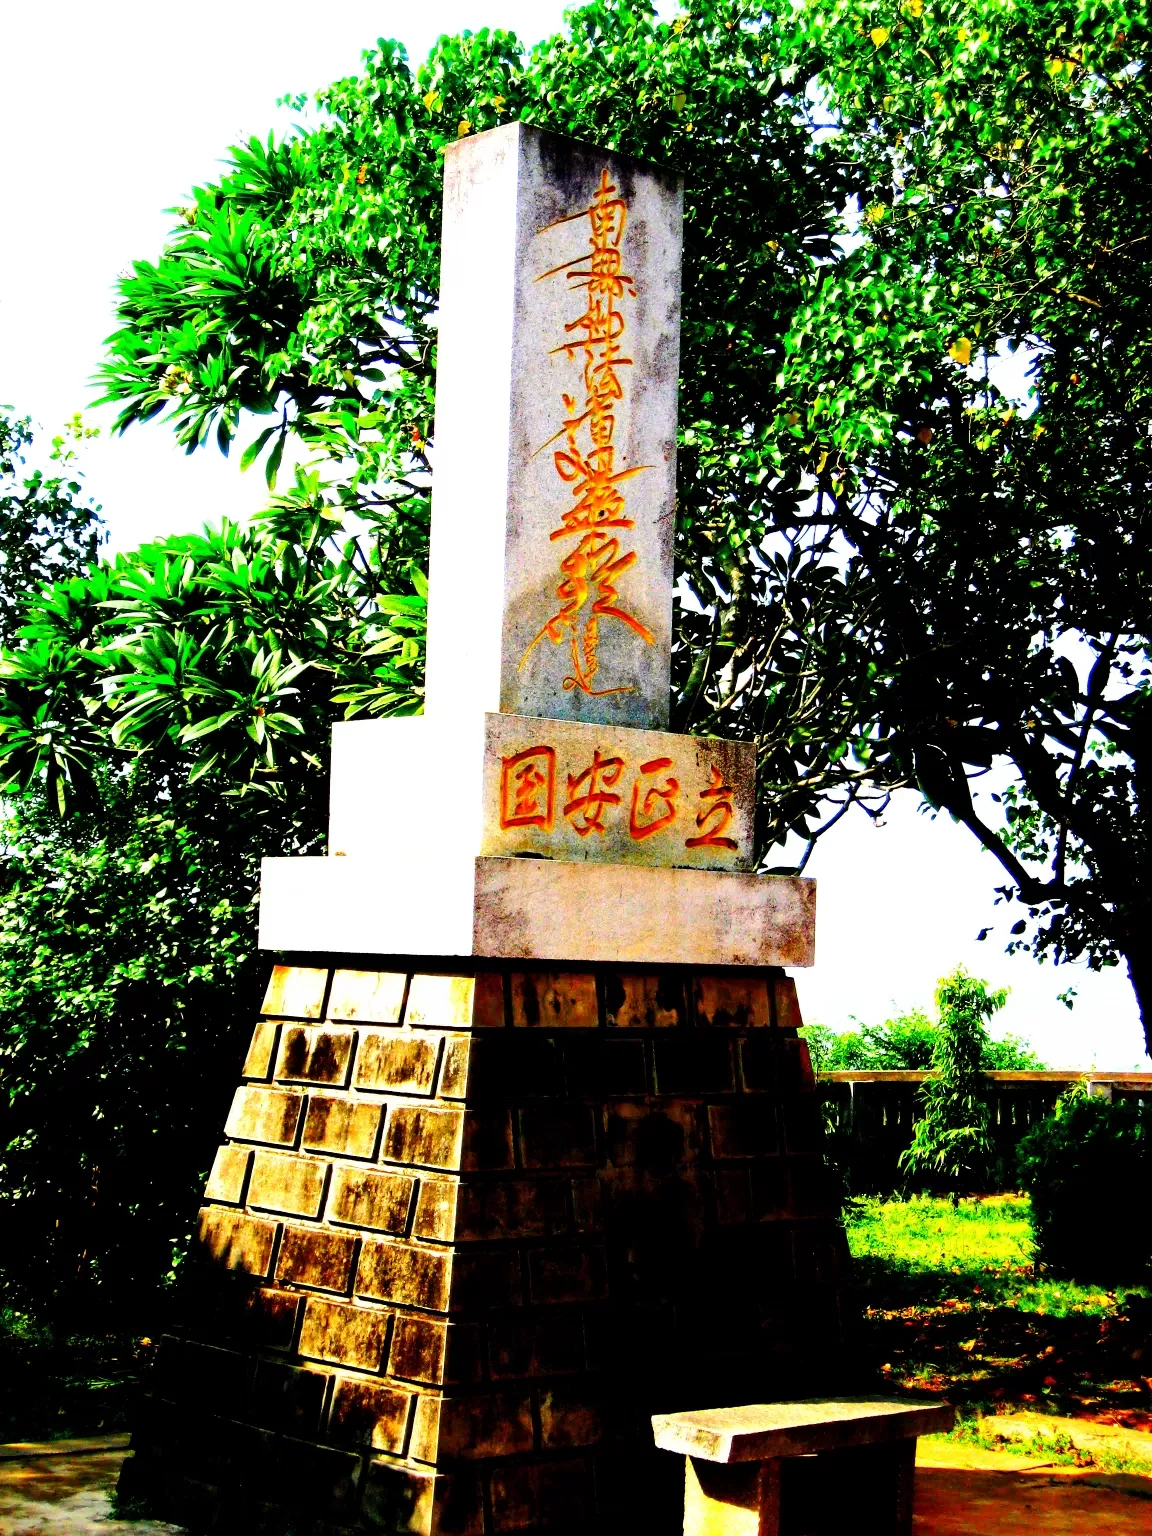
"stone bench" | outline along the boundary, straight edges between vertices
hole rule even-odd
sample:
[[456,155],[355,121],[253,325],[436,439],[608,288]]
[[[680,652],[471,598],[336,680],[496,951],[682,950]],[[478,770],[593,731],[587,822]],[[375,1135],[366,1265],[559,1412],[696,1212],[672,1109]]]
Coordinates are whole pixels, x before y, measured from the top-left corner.
[[916,1443],[919,1434],[946,1431],[954,1424],[954,1409],[938,1402],[855,1397],[834,1400],[805,1400],[657,1415],[652,1418],[656,1446],[686,1456],[684,1536],[798,1536],[847,1531],[878,1536],[910,1536]]

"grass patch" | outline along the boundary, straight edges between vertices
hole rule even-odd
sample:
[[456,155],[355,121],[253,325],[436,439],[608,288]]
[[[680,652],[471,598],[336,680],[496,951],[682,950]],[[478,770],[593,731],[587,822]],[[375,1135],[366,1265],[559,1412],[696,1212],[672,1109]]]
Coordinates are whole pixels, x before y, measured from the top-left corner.
[[1035,1273],[1027,1197],[1009,1195],[963,1200],[955,1210],[949,1200],[918,1196],[908,1200],[861,1199],[849,1202],[845,1221],[856,1268],[866,1347],[875,1375],[890,1386],[944,1393],[971,1413],[1021,1408],[1110,1419],[1134,1429],[1152,1428],[1152,1307],[1146,1287],[1084,1285]]

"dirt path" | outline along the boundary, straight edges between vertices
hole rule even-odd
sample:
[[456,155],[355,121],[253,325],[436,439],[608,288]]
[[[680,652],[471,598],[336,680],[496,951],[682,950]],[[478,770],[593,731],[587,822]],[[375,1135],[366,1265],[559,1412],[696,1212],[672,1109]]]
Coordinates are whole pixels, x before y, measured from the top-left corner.
[[[944,1442],[922,1442],[917,1477],[915,1536],[1105,1536],[1148,1536],[1152,1530],[1152,1477],[1116,1476],[1046,1465],[1043,1461]],[[95,1441],[0,1447],[0,1536],[183,1536],[178,1527],[150,1521],[119,1521],[112,1516],[111,1495],[125,1455],[125,1436]]]

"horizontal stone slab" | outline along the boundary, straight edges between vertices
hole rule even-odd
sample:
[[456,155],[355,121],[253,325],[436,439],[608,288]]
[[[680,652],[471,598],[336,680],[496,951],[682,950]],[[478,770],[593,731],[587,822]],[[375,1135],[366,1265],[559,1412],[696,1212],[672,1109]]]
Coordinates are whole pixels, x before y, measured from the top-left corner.
[[454,859],[413,861],[332,857],[263,860],[260,914],[260,948],[300,953],[394,954],[578,961],[750,966],[808,966],[814,963],[815,881],[802,878],[521,858]]
[[579,864],[556,860],[484,858],[477,860],[473,952],[484,957],[753,966],[808,966],[814,963],[815,881],[800,878],[623,865]]
[[804,1400],[682,1412],[652,1417],[656,1447],[703,1460],[725,1463],[760,1461],[891,1442],[951,1429],[955,1416],[952,1406],[936,1401],[854,1397],[831,1400]]

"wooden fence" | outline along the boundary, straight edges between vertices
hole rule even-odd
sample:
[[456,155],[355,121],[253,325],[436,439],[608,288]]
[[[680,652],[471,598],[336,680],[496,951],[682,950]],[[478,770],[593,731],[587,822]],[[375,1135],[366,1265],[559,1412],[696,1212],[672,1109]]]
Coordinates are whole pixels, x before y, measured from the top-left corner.
[[[840,1071],[819,1074],[826,1124],[831,1140],[830,1150],[844,1170],[852,1193],[888,1193],[900,1185],[899,1156],[911,1142],[917,1110],[917,1089],[930,1073],[910,1071]],[[1016,1146],[1027,1130],[1051,1111],[1060,1095],[1075,1084],[1086,1082],[1089,1093],[1110,1099],[1133,1098],[1145,1103],[1152,1103],[1152,1074],[1054,1071],[994,1071],[988,1073],[993,1137],[996,1145],[999,1168],[996,1183],[1001,1187],[1013,1186]]]

